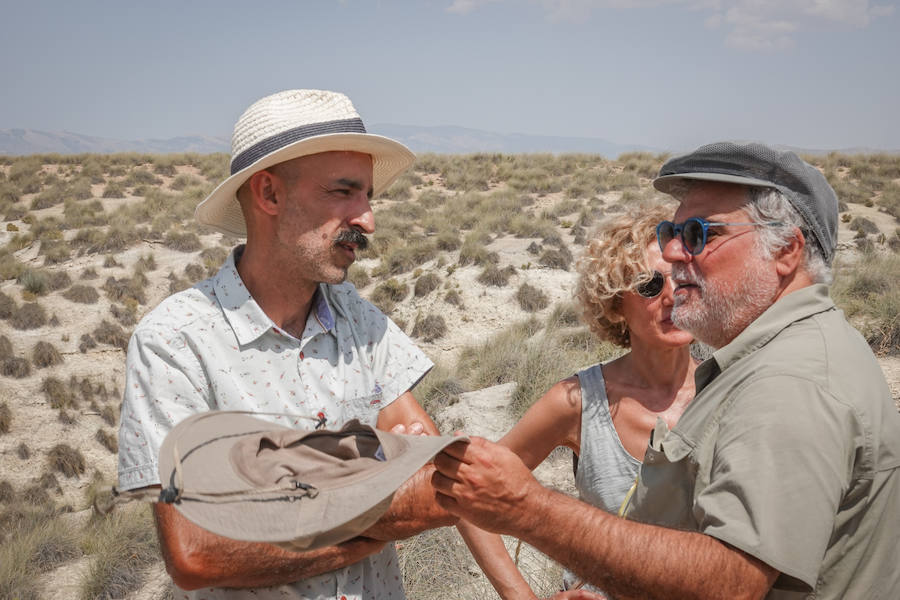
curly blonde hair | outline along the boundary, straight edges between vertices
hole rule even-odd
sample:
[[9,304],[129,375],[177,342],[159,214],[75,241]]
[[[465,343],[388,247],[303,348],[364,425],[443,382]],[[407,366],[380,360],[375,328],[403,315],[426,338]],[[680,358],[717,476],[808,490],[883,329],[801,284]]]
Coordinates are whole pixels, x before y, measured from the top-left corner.
[[592,332],[600,338],[626,348],[630,347],[629,330],[622,314],[622,293],[634,291],[640,284],[649,281],[652,270],[647,261],[646,249],[648,244],[656,239],[655,227],[660,221],[671,219],[677,205],[670,203],[656,203],[631,208],[625,214],[612,217],[601,223],[593,233],[587,246],[577,262],[579,277],[576,290],[576,298],[579,303],[582,317]]

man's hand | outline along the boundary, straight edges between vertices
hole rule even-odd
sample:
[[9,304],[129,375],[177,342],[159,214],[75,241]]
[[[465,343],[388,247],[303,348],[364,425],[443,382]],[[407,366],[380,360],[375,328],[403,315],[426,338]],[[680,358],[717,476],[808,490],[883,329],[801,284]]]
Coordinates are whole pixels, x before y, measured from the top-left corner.
[[425,426],[419,421],[414,421],[408,427],[402,423],[396,425],[390,429],[390,432],[394,434],[419,435],[425,436],[430,434],[425,430]]
[[465,519],[483,529],[499,533],[511,533],[528,527],[530,521],[542,518],[539,508],[547,492],[535,479],[519,457],[507,448],[478,437],[472,437],[469,443],[457,443],[449,446],[435,458],[436,471],[432,478],[438,504],[452,514]]

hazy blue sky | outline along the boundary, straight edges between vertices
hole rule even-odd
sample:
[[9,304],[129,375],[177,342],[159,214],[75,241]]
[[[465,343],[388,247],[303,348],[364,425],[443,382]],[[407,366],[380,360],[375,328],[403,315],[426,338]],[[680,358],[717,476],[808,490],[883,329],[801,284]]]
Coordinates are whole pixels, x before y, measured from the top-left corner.
[[601,137],[616,142],[682,150],[715,139],[752,139],[807,148],[865,147],[900,150],[900,13],[894,0],[447,0],[169,1],[80,1],[0,0],[0,70],[0,128],[59,130],[119,139],[162,138],[193,134],[230,135],[235,119],[252,101],[271,92],[298,87],[333,89],[348,93],[367,124],[456,125],[500,132]]

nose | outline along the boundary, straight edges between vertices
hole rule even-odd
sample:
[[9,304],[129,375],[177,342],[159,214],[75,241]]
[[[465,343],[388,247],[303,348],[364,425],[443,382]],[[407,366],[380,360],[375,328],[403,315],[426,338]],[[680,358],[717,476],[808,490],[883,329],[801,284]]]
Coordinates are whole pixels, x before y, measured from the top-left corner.
[[375,223],[374,214],[368,197],[364,196],[355,208],[353,216],[348,220],[348,224],[359,229],[366,234],[372,234],[375,229]]
[[662,257],[665,261],[670,263],[681,262],[690,262],[693,257],[683,244],[680,236],[675,236],[666,243],[662,249]]
[[672,306],[674,303],[674,289],[675,285],[670,272],[665,278],[664,286],[663,287],[660,298],[664,306]]

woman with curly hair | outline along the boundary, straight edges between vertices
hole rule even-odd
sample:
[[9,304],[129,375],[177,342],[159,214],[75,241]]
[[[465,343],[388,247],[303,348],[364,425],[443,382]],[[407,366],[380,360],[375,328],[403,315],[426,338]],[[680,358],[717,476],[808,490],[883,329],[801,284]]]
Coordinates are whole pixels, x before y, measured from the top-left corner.
[[[567,446],[576,453],[575,480],[581,499],[615,514],[635,481],[656,419],[662,419],[672,428],[694,395],[694,373],[696,365],[688,349],[693,336],[675,327],[670,318],[674,298],[669,265],[662,259],[655,235],[655,224],[672,216],[672,208],[654,205],[607,220],[596,231],[578,262],[579,277],[576,295],[584,320],[595,335],[630,350],[610,362],[594,365],[553,385],[500,442],[515,451],[532,470],[557,446]],[[479,563],[502,598],[535,598],[534,594],[515,567],[497,535],[468,531],[464,534]],[[582,585],[572,573],[565,572],[563,589],[576,589]],[[555,598],[605,598],[582,591],[558,594]]]

